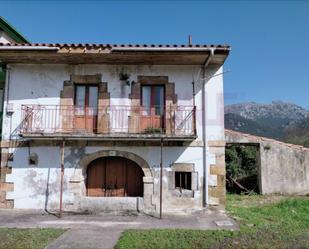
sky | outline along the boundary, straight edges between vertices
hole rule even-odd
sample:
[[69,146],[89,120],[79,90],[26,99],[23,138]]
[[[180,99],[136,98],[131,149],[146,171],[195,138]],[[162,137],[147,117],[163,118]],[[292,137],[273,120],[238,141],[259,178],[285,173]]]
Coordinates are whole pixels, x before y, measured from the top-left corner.
[[274,100],[280,100],[297,104],[309,109],[309,1],[220,1],[117,1],[0,1],[0,15],[6,19],[20,32],[32,42],[61,43],[98,43],[187,44],[190,33],[193,44],[229,44],[233,48],[224,66],[224,70],[229,71],[224,74],[225,104],[254,101],[260,103],[269,103]]

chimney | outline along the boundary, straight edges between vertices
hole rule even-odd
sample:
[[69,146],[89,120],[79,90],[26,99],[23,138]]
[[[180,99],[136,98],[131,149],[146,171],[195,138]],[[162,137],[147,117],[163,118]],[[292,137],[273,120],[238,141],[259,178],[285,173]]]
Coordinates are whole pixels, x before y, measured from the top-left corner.
[[188,37],[188,45],[191,46],[192,44],[192,36],[190,34]]

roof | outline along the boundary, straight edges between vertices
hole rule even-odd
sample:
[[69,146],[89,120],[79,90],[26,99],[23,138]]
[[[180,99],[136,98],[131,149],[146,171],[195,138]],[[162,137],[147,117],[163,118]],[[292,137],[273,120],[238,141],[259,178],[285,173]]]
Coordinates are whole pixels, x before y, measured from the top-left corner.
[[29,41],[22,35],[7,21],[4,18],[0,16],[0,29],[1,29],[11,37],[15,42],[20,43],[29,43]]
[[156,44],[102,44],[76,43],[72,44],[48,43],[20,43],[0,44],[0,60],[9,63],[78,63],[83,64],[88,63],[125,64],[176,65],[202,65],[212,52],[213,53],[212,64],[223,64],[230,51],[230,45],[208,45],[204,44],[188,45],[178,45],[174,44],[170,45]]
[[0,43],[0,46],[26,46],[37,47],[41,46],[46,47],[72,48],[89,48],[87,49],[94,48],[116,48],[120,47],[127,48],[223,48],[229,50],[231,46],[227,45],[216,45],[210,44],[212,45],[202,44],[189,45],[179,44],[106,44],[84,43],[7,43],[9,44]]
[[305,151],[309,151],[309,148],[305,147],[304,146],[295,144],[287,143],[277,140],[270,138],[263,137],[241,132],[236,131],[228,129],[225,129],[226,144],[227,143],[253,143],[259,143],[263,142],[268,143],[276,143],[276,144],[292,148],[293,149],[299,149]]

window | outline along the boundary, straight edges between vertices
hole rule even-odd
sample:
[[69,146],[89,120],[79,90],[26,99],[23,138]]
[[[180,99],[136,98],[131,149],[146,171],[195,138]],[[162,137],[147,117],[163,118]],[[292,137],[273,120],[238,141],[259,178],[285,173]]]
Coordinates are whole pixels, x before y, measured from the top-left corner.
[[146,115],[163,115],[163,109],[165,104],[164,97],[164,86],[160,85],[143,85],[142,88],[142,96],[141,103],[144,108]]
[[185,189],[190,190],[192,190],[192,183],[191,185],[192,179],[192,173],[190,172],[175,172],[175,188]]
[[98,85],[81,85],[77,84],[79,85],[75,85],[75,105],[74,112],[74,130],[81,132],[97,132],[98,110]]
[[97,115],[98,101],[98,88],[97,86],[85,85],[76,85],[75,96],[75,104],[76,110],[78,115],[84,115],[85,111],[88,115]]

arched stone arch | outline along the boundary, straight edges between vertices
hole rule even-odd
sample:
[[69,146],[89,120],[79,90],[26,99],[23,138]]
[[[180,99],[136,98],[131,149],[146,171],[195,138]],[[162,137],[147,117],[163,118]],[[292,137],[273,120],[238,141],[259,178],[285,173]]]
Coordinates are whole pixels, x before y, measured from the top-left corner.
[[[139,166],[140,166],[144,173],[143,181],[144,187],[143,199],[144,207],[144,212],[153,212],[155,209],[155,205],[152,203],[154,187],[153,173],[149,165],[146,160],[139,156],[131,152],[122,151],[116,150],[101,150],[87,155],[82,158],[79,163],[79,169],[75,171],[73,175],[70,180],[69,187],[71,191],[74,195],[74,206],[76,209],[81,208],[81,202],[83,198],[86,198],[86,188],[87,168],[92,161],[99,158],[110,157],[120,157],[128,159],[134,162]],[[100,198],[111,198],[109,197],[97,197]]]
[[87,167],[88,167],[90,163],[96,159],[100,158],[109,157],[122,157],[130,160],[135,162],[136,164],[140,166],[144,173],[145,177],[148,181],[153,177],[152,174],[150,167],[146,161],[144,159],[137,155],[131,152],[122,151],[116,150],[101,150],[103,151],[99,151],[89,154],[82,158],[79,164],[82,170],[82,173],[85,179],[86,175]]

